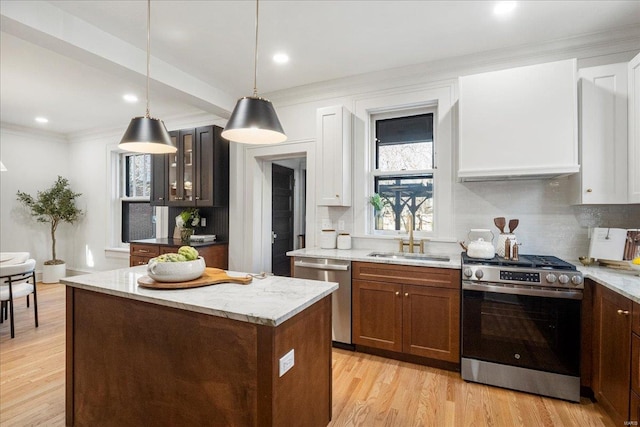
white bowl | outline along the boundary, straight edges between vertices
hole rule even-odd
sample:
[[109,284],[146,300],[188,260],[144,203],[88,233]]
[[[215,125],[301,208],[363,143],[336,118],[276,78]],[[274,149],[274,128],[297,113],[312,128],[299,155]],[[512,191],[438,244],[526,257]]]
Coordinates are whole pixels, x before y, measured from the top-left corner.
[[206,266],[204,259],[198,256],[198,260],[178,262],[157,262],[155,258],[151,259],[147,266],[147,272],[150,278],[159,282],[182,282],[194,280],[202,276]]

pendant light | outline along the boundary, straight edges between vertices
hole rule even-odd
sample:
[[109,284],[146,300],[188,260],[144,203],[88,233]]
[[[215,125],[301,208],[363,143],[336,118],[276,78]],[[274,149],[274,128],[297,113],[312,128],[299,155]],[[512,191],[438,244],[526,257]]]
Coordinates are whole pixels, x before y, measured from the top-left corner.
[[284,142],[287,138],[283,130],[272,103],[268,100],[258,96],[257,89],[258,32],[258,22],[259,0],[256,0],[255,41],[254,68],[254,83],[253,96],[244,97],[239,99],[232,113],[222,134],[222,137],[231,141],[250,144],[267,144]]
[[166,153],[174,153],[178,150],[173,144],[164,124],[162,120],[150,117],[149,110],[150,50],[150,0],[147,0],[147,51],[146,114],[142,117],[134,117],[131,121],[120,142],[118,147],[124,150],[141,153],[159,154]]

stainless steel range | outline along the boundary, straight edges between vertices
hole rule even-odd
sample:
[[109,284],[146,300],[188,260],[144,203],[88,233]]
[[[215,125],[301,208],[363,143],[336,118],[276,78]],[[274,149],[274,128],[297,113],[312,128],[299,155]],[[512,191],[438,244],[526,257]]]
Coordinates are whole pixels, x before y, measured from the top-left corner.
[[580,397],[580,335],[581,303],[583,291],[583,276],[573,265],[553,256],[523,255],[516,261],[496,257],[490,260],[472,259],[462,253],[462,348],[461,369],[463,379],[578,402]]

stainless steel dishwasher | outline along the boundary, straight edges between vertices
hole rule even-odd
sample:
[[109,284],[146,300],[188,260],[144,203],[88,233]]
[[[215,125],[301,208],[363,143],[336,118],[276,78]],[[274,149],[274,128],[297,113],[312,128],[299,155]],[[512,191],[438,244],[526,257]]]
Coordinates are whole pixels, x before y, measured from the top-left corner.
[[351,261],[320,258],[294,257],[294,277],[298,278],[332,282],[337,282],[340,286],[332,295],[332,337],[335,346],[340,347],[353,348],[352,343],[351,312]]

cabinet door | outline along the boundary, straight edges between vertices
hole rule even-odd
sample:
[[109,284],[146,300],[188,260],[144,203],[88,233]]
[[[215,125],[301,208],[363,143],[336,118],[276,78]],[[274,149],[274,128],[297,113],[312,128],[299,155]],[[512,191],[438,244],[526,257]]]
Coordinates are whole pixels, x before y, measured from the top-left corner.
[[174,155],[170,155],[169,170],[170,181],[168,206],[195,206],[194,187],[194,180],[196,176],[194,159],[195,133],[195,129],[187,129],[178,131],[176,145],[178,150]]
[[353,280],[352,284],[353,306],[353,339],[355,344],[381,349],[402,352],[402,285],[358,280]]
[[168,196],[168,174],[169,154],[154,154],[152,158],[151,185],[150,204],[153,206],[164,206],[167,204]]
[[228,206],[229,190],[229,141],[221,137],[222,128],[215,126],[207,126],[196,129],[196,169],[197,173],[196,180],[196,206],[205,207],[223,207]]
[[577,203],[592,204],[610,204],[627,203],[627,63],[622,63],[580,69],[581,109],[580,125],[581,133],[581,150],[580,197]]
[[317,110],[317,138],[316,145],[318,149],[317,170],[317,204],[323,206],[351,206],[351,115],[344,107],[338,106],[321,108]]
[[194,198],[197,206],[213,206],[214,190],[213,174],[214,154],[214,137],[213,126],[204,126],[196,129],[195,136],[196,136],[195,153],[194,159],[197,173],[194,180],[195,190]]
[[459,363],[460,351],[460,291],[458,290],[420,286],[403,285],[403,351],[410,354],[457,363]]
[[593,363],[594,367],[593,380],[595,397],[613,419],[616,424],[621,425],[628,419],[629,411],[630,372],[631,352],[631,316],[632,304],[630,300],[602,286],[596,286],[594,318],[594,354]]
[[631,358],[631,389],[638,394],[640,394],[640,336],[632,333],[631,345],[632,349]]

